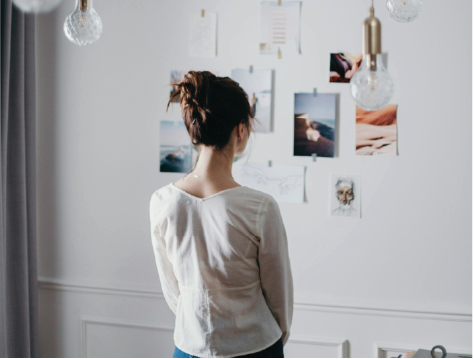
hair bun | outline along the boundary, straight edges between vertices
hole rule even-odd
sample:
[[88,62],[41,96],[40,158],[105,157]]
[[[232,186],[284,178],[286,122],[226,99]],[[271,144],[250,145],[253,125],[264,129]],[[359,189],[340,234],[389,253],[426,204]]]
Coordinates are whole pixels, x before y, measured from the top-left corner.
[[232,131],[239,123],[244,122],[251,129],[250,125],[251,111],[247,95],[237,82],[227,77],[218,77],[207,71],[188,71],[182,81],[173,85],[177,90],[171,97],[168,103],[168,107],[173,100],[179,96],[184,122],[194,145],[214,146],[218,149],[222,148],[228,143]]

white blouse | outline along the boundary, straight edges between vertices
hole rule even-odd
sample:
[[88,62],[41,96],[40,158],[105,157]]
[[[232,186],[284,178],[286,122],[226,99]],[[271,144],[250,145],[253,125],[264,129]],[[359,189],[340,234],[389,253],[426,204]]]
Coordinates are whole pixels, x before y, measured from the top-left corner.
[[184,352],[199,357],[233,357],[258,352],[272,345],[281,337],[284,345],[288,340],[293,313],[293,284],[286,233],[278,205],[272,196],[244,186],[228,189],[202,199],[194,196],[170,183],[154,192],[150,201],[150,214],[152,243],[164,298],[176,316],[174,336],[175,345]]

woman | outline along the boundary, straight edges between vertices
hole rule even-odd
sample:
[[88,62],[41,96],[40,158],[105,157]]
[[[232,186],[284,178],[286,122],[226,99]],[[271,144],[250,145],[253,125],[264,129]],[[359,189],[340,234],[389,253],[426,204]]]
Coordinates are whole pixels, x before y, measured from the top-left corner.
[[150,214],[153,248],[164,297],[176,317],[174,336],[175,348],[174,357],[283,357],[283,346],[288,340],[293,312],[293,286],[286,234],[278,204],[270,195],[238,184],[232,177],[233,158],[244,151],[250,134],[252,115],[247,95],[236,82],[227,77],[217,77],[211,73],[189,71],[177,86],[185,125],[194,144],[199,146],[199,157],[194,169],[182,179],[158,189],[151,197]]

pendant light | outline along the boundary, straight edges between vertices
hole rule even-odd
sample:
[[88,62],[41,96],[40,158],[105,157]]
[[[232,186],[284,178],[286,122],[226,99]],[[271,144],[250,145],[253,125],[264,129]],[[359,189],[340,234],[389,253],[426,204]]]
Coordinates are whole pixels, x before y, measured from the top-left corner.
[[386,7],[388,11],[391,18],[399,22],[405,23],[410,22],[416,19],[419,15],[422,9],[423,0],[386,0]]
[[370,111],[379,109],[388,104],[393,94],[393,80],[383,64],[382,58],[381,39],[381,23],[374,15],[373,0],[370,10],[370,16],[363,22],[363,57],[361,65],[357,72],[352,77],[350,83],[352,96],[359,107]]
[[102,32],[102,22],[100,17],[94,9],[93,6],[93,0],[76,0],[76,7],[74,11],[69,14],[64,23],[64,31],[67,38],[76,45],[85,45],[90,44],[98,40]]
[[21,11],[29,13],[29,12],[38,13],[44,12],[48,12],[52,10],[57,6],[58,6],[61,0],[13,0],[13,2]]

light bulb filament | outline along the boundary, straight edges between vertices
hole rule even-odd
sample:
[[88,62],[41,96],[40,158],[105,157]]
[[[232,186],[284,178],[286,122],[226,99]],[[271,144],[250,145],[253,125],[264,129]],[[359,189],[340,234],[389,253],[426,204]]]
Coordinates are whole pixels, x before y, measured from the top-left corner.
[[371,90],[375,90],[376,88],[377,78],[375,74],[371,74],[369,82],[370,82],[370,84]]
[[85,27],[87,20],[86,21],[86,17],[87,16],[81,15],[80,21],[80,25],[82,28]]

